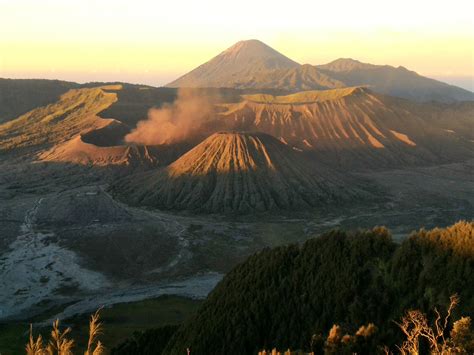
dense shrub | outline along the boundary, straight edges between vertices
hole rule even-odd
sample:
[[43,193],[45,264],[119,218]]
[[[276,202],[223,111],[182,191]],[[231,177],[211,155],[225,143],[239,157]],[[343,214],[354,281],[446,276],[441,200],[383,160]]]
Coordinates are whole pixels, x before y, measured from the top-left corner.
[[400,319],[406,309],[415,308],[427,312],[437,306],[446,307],[450,295],[458,293],[462,301],[456,311],[460,315],[472,316],[474,311],[474,244],[473,223],[461,222],[446,229],[422,230],[413,234],[399,245],[392,241],[390,233],[384,228],[349,233],[337,230],[310,240],[301,245],[293,245],[264,250],[252,256],[229,273],[209,296],[196,315],[178,329],[165,349],[165,354],[182,354],[189,346],[192,354],[251,354],[263,349],[309,349],[312,334],[327,334],[333,324],[338,324],[354,333],[363,324],[374,323],[378,330],[373,351],[381,344],[393,344],[401,342],[401,333],[393,320]]

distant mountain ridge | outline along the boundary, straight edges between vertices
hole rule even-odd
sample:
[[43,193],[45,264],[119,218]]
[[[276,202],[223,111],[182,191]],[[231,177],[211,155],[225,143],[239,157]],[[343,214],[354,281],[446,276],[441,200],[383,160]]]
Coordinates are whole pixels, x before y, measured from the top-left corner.
[[422,102],[431,101],[449,102],[474,100],[474,93],[464,89],[422,76],[403,67],[394,67],[387,65],[376,65],[365,63],[349,58],[341,58],[323,65],[301,65],[278,52],[262,42],[257,40],[240,41],[209,61],[167,85],[169,87],[205,87],[251,89],[279,89],[294,92],[305,90],[312,90],[331,89],[352,86],[367,86],[377,92]]
[[195,137],[168,147],[159,147],[156,155],[155,149],[130,147],[124,146],[123,137],[153,105],[172,101],[177,89],[164,88],[152,89],[121,84],[71,89],[56,102],[45,106],[41,106],[15,119],[0,125],[0,154],[19,155],[26,154],[44,161],[106,166],[110,165],[131,166],[162,166],[174,161],[183,153],[210,134],[221,131],[258,132],[269,134],[320,163],[336,169],[342,168],[369,169],[462,161],[473,157],[474,147],[472,142],[474,101],[451,104],[435,103],[423,104],[379,94],[365,87],[345,87],[336,89],[303,91],[289,95],[271,95],[269,91],[228,89],[194,89],[197,95],[209,95],[221,98],[215,103],[213,119],[205,124],[202,131]]
[[356,86],[363,85],[368,87],[377,92],[388,95],[400,97],[422,102],[435,101],[445,102],[460,101],[470,101],[474,100],[474,93],[464,89],[422,76],[402,66],[396,67],[388,65],[376,65],[364,63],[351,59],[339,59],[324,65],[319,65],[315,67],[326,75],[336,80],[343,82],[347,86]]
[[361,62],[357,60],[350,58],[339,58],[329,63],[321,65],[316,66],[317,68],[322,69],[328,70],[334,72],[344,72],[359,69],[371,69],[379,66],[371,64]]

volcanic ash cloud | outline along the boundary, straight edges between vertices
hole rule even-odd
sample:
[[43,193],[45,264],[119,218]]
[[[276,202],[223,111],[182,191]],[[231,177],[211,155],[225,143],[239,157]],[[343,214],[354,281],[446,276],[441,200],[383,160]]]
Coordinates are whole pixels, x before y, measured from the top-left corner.
[[154,108],[149,110],[147,119],[139,122],[134,130],[125,137],[125,142],[149,145],[169,144],[183,141],[192,136],[199,134],[206,122],[210,120],[212,109],[212,105],[208,99],[192,90],[180,89],[176,100],[171,104],[166,104],[161,108]]

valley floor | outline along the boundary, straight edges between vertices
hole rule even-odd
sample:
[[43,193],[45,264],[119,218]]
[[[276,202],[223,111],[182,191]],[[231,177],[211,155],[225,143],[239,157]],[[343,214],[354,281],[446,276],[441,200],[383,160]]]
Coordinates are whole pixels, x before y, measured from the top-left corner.
[[414,229],[448,225],[460,219],[472,219],[474,202],[474,160],[462,163],[360,174],[382,186],[390,197],[384,202],[369,206],[357,205],[324,211],[308,211],[303,214],[270,215],[235,217],[176,214],[146,209],[133,208],[116,201],[106,192],[103,184],[89,168],[54,166],[43,164],[2,163],[0,168],[0,321],[28,319],[48,309],[53,310],[47,322],[56,317],[64,319],[92,311],[99,307],[128,302],[133,302],[168,294],[200,299],[204,298],[228,270],[251,254],[267,246],[273,246],[304,240],[335,227],[358,228],[385,225],[390,228],[395,238],[402,238]]

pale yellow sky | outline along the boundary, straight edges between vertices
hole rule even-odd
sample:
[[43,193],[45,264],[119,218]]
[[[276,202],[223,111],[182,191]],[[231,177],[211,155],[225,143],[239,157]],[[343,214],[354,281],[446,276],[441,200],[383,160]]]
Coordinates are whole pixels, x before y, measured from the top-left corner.
[[254,0],[224,1],[212,0],[132,1],[114,0],[0,0],[0,77],[51,78],[79,81],[123,81],[156,85],[164,84],[204,62],[239,40],[257,38],[300,63],[321,64],[342,57],[349,57],[376,64],[402,65],[421,74],[437,78],[473,89],[474,65],[474,0],[414,0],[382,1],[362,0],[318,2],[314,0],[260,1]]

